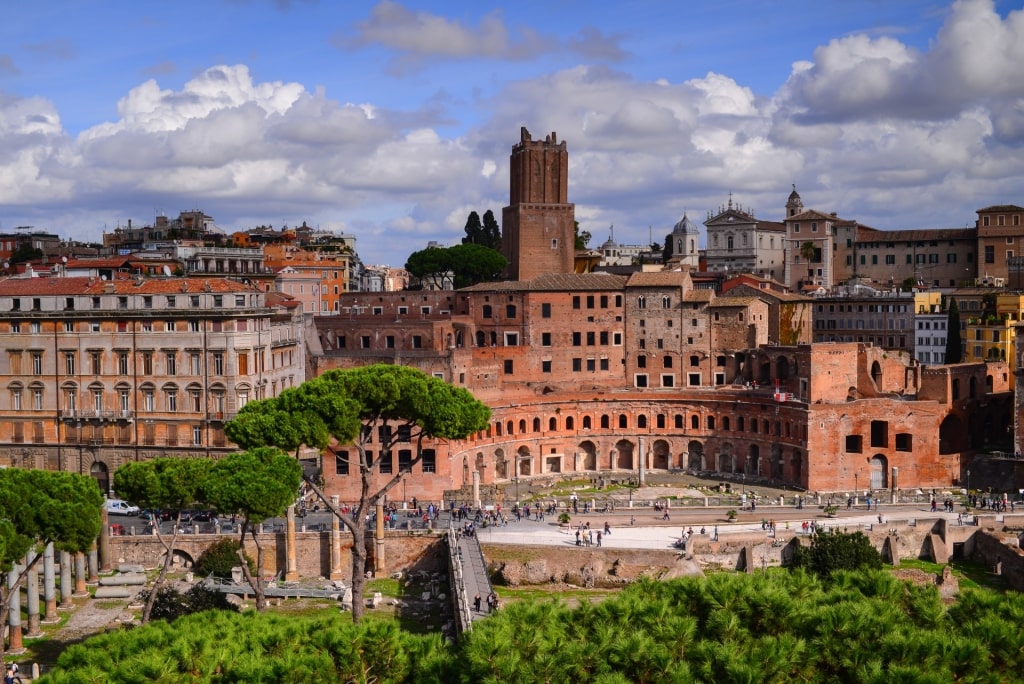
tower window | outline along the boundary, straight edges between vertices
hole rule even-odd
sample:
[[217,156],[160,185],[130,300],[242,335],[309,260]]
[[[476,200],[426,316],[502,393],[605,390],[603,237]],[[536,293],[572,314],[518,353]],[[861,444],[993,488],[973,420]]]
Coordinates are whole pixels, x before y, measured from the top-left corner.
[[557,250],[558,248],[558,239],[552,239],[551,242],[551,249],[553,250]]

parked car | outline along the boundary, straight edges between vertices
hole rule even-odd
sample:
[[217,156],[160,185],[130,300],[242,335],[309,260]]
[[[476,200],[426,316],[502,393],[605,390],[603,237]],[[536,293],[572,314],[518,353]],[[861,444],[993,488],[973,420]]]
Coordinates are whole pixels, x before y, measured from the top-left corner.
[[136,516],[140,514],[140,508],[123,500],[117,499],[106,499],[106,508],[108,515],[117,515]]

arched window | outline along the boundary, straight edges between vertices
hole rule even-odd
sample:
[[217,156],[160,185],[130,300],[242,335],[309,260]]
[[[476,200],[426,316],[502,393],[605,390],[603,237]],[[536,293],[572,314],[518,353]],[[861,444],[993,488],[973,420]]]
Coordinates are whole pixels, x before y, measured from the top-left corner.
[[715,416],[707,416],[706,421],[707,429],[711,430],[715,430]]
[[674,419],[674,425],[675,429],[684,429],[684,418],[682,414],[675,414]]
[[591,418],[590,416],[584,416],[582,420],[582,426],[584,430],[588,430],[592,429]]
[[535,417],[532,422],[533,426],[533,432],[540,432],[541,428],[541,421],[539,417]]
[[571,416],[567,416],[565,420],[565,430],[574,430],[574,418]]
[[728,416],[724,416],[726,417],[723,417],[722,426],[722,430],[726,431],[730,430],[730,420]]
[[513,421],[509,420],[506,425],[507,433],[511,437],[514,433],[514,425]]
[[477,331],[475,337],[476,342],[476,346],[481,347],[485,346],[486,342],[486,337],[484,331]]
[[606,414],[601,416],[601,429],[610,429],[610,417]]
[[624,414],[620,414],[618,421],[618,428],[628,428],[628,417]]
[[737,419],[737,430],[739,431],[743,431],[745,423],[744,422],[744,417],[740,415]]
[[691,416],[691,428],[694,429],[699,429],[699,418],[696,414]]
[[550,417],[549,420],[549,431],[556,431],[557,429],[557,419],[554,417]]
[[526,420],[524,419],[520,419],[519,424],[519,434],[523,434],[526,433]]
[[647,427],[647,420],[646,416],[642,415],[637,417],[637,428],[643,429]]

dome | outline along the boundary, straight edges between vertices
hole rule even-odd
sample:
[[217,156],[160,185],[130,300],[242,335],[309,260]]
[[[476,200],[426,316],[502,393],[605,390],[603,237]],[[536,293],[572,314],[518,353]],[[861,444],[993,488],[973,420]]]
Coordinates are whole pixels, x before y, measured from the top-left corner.
[[617,245],[612,237],[610,237],[602,244],[601,248],[602,250],[609,249],[617,247]]
[[673,234],[697,234],[699,231],[695,223],[689,219],[685,212],[683,217],[673,228]]

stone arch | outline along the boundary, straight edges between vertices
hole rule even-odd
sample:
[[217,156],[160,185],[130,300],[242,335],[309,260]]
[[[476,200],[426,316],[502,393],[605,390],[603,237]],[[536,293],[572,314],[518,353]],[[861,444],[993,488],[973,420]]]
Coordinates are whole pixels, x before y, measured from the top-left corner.
[[109,497],[111,492],[111,485],[109,468],[105,463],[99,460],[96,460],[91,464],[89,473],[94,479],[99,487],[106,497]]
[[718,457],[718,471],[723,472],[731,473],[735,472],[735,460],[732,451],[732,444],[727,442],[722,444]]
[[771,448],[770,462],[769,465],[771,478],[780,479],[782,475],[783,456],[781,447],[777,444],[773,444]]
[[516,456],[518,474],[522,476],[529,476],[533,474],[533,469],[532,456],[529,447],[523,444],[517,451],[517,458]]
[[534,417],[532,421],[532,432],[536,433],[541,431],[541,419],[538,417]]
[[[174,548],[173,550],[171,563],[172,567],[181,567],[187,569],[191,568],[195,562],[191,554],[179,548]],[[161,568],[167,556],[166,551],[160,555],[158,564]]]
[[565,429],[569,431],[574,430],[574,425],[575,421],[573,416],[567,416],[565,419]]
[[496,448],[494,454],[496,479],[509,479],[509,463],[502,448]]
[[885,490],[888,486],[888,469],[887,460],[885,456],[881,454],[877,454],[871,458],[869,465],[870,471],[870,482],[872,490]]
[[582,418],[582,427],[584,430],[588,430],[592,429],[592,421],[591,416],[585,414]]
[[705,470],[704,457],[704,448],[701,442],[694,440],[689,442],[688,446],[687,465],[688,470],[701,471]]
[[761,361],[759,369],[759,376],[756,381],[763,385],[768,385],[771,380],[771,360],[766,358]]
[[877,360],[872,363],[871,370],[871,377],[877,390],[881,391],[883,387],[883,375],[881,367]]
[[794,449],[792,455],[791,464],[792,480],[797,484],[801,484],[803,477],[803,453],[798,449]]
[[477,347],[482,347],[486,346],[486,337],[484,331],[477,331],[475,337],[475,343]]
[[756,443],[749,446],[747,458],[744,464],[744,473],[750,475],[757,475],[760,471],[760,447]]
[[585,440],[579,444],[579,449],[583,455],[581,466],[581,470],[598,471],[597,454],[597,447],[591,440]]
[[549,419],[548,430],[553,432],[557,431],[558,427],[557,422],[557,418],[552,415]]
[[616,462],[614,468],[622,470],[634,470],[634,444],[628,440],[623,439],[618,441],[615,446],[616,454]]
[[520,419],[518,426],[519,434],[525,434],[527,430],[527,424],[525,419]]
[[790,364],[789,359],[783,355],[777,358],[776,363],[776,379],[780,380],[787,380],[790,376]]
[[653,457],[652,464],[653,469],[667,470],[670,466],[670,447],[668,441],[659,439],[654,441],[652,448],[652,453]]
[[966,426],[961,416],[951,413],[944,418],[940,425],[939,436],[939,455],[957,453],[962,451],[967,447],[966,432]]

